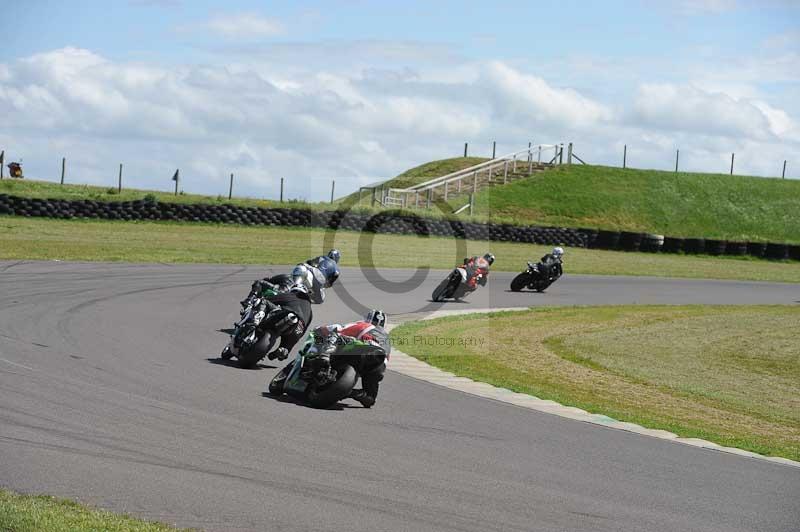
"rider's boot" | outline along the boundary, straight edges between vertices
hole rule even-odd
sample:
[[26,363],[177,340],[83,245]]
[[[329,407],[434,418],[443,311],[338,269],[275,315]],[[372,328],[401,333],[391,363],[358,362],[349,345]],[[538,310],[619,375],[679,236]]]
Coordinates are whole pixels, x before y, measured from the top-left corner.
[[375,397],[369,395],[362,389],[353,389],[350,394],[349,397],[359,402],[366,408],[371,408],[375,403]]
[[289,350],[284,347],[279,347],[267,355],[268,360],[273,360],[277,358],[279,360],[285,360],[289,354]]

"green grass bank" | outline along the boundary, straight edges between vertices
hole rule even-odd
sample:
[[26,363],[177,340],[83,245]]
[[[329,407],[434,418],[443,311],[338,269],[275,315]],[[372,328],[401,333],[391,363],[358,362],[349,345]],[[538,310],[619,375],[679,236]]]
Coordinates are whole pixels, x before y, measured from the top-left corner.
[[[459,375],[648,427],[668,430],[681,436],[702,438],[727,446],[800,460],[800,343],[800,306],[616,306],[612,307],[575,307],[453,317],[405,324],[391,332],[397,348],[432,365]],[[449,347],[423,341],[431,337],[468,338],[474,342]]]
[[699,237],[746,241],[766,241],[800,243],[800,181],[756,177],[630,169],[596,166],[571,165],[558,167],[511,184],[484,190],[477,193],[475,213],[479,217],[556,226],[585,227],[653,233],[677,237]]
[[4,532],[172,532],[180,530],[188,532],[192,529],[178,529],[167,525],[141,520],[125,515],[119,515],[85,506],[72,501],[41,495],[25,495],[12,492],[4,489],[0,489],[0,530]]

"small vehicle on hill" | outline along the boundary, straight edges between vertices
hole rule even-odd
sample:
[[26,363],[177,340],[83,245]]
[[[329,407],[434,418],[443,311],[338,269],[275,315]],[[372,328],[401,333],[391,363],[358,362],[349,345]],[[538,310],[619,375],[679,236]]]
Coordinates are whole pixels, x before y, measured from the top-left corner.
[[24,178],[22,167],[20,162],[10,162],[7,166],[9,170],[10,177],[15,178],[20,178],[20,179]]

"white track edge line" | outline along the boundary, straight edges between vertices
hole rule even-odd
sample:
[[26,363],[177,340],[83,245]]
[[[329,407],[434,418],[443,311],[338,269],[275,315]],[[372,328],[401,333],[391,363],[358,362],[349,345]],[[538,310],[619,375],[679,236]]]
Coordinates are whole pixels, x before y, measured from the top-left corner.
[[[406,376],[440,386],[472,395],[574,420],[700,448],[757,459],[788,466],[800,468],[800,462],[778,456],[767,456],[733,447],[725,447],[710,441],[696,438],[684,438],[664,429],[650,429],[633,423],[623,422],[601,414],[593,414],[579,408],[566,406],[551,400],[544,400],[532,395],[516,392],[486,383],[455,375],[430,365],[401,351],[393,348],[388,369]],[[480,309],[472,310],[438,310],[418,320],[412,320],[389,326],[390,330],[400,324],[415,321],[425,321],[448,316],[471,314],[484,314],[500,312],[522,312],[530,308],[511,308]]]

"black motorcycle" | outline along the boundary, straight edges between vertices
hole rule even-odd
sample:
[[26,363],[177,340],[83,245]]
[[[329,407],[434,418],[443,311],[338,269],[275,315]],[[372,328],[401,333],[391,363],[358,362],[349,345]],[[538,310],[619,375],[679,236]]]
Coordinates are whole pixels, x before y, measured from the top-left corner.
[[[231,335],[233,341],[223,349],[220,357],[227,360],[235,356],[241,368],[252,368],[268,354],[274,345],[276,340],[287,330],[297,325],[297,318],[292,314],[292,318],[272,319],[272,315],[268,314],[268,303],[265,297],[257,296],[250,296],[247,300],[247,306],[243,309],[241,320],[235,324],[235,330]],[[263,326],[268,322],[270,326]]]
[[531,262],[527,262],[527,270],[517,275],[511,282],[510,289],[515,292],[518,292],[525,288],[541,292],[545,290],[561,276],[561,268],[557,267],[553,268],[554,274],[548,275],[541,272],[539,264],[534,264]]

